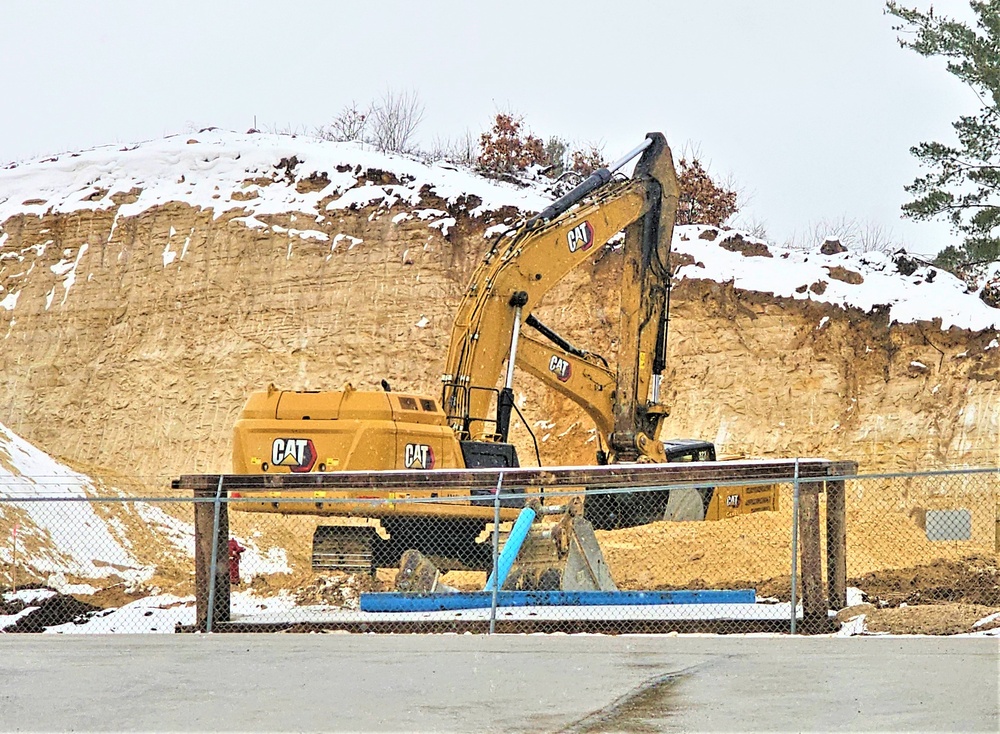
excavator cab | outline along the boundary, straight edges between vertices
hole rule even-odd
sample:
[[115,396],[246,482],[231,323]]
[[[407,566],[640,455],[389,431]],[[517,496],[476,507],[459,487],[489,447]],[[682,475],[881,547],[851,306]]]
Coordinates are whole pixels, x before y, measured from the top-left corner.
[[713,443],[694,439],[675,439],[663,442],[665,454],[668,462],[716,461],[716,451]]
[[[773,511],[778,509],[778,493],[777,484],[727,487],[686,487],[682,488],[654,487],[627,492],[595,493],[587,497],[584,514],[596,529],[610,530],[637,526],[659,521],[693,521],[720,520],[761,511]],[[717,461],[714,443],[694,439],[674,439],[663,442],[664,453],[669,463]]]

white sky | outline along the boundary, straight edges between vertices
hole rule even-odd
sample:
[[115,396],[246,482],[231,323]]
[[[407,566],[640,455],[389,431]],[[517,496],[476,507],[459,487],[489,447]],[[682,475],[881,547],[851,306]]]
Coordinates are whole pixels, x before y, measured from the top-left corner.
[[[898,207],[909,198],[902,188],[920,172],[908,148],[922,140],[951,140],[951,121],[978,108],[973,93],[945,71],[943,59],[925,59],[900,48],[880,0],[841,0],[835,3],[795,0],[669,2],[605,1],[491,3],[389,0],[350,2],[58,2],[6,0],[0,6],[1,162],[110,143],[131,142],[213,125],[242,132],[252,125],[309,130],[326,122],[352,100],[363,102],[391,88],[417,91],[427,111],[419,132],[422,143],[485,128],[498,108],[519,111],[535,134],[602,143],[610,160],[636,145],[647,130],[663,130],[676,151],[696,144],[716,176],[731,175],[749,198],[745,218],[765,223],[770,240],[781,242],[825,219],[851,218],[882,225],[914,251],[931,254],[959,240],[945,224],[901,221]],[[934,0],[935,14],[969,14],[967,1]]]

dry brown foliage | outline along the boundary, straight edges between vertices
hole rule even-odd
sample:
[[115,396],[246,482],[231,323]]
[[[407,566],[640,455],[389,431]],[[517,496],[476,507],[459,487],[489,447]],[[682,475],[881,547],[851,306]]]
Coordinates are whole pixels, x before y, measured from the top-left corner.
[[541,139],[523,131],[523,117],[499,112],[495,117],[492,128],[480,136],[480,154],[478,160],[479,167],[487,172],[500,174],[523,170],[532,165],[544,164],[546,160],[544,145]]
[[572,156],[572,170],[584,177],[589,176],[593,171],[607,166],[607,162],[604,158],[601,150],[597,146],[591,145],[583,149],[573,151]]
[[697,158],[693,158],[690,162],[683,158],[679,162],[679,174],[680,196],[676,219],[678,225],[697,224],[710,225],[720,227],[738,211],[737,202],[737,192],[725,189],[714,181]]

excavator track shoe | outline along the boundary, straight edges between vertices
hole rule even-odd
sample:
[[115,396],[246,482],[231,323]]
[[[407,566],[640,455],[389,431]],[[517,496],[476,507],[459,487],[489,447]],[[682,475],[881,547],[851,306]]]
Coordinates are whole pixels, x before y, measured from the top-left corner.
[[312,546],[312,568],[317,571],[331,570],[352,573],[364,572],[374,575],[376,567],[374,562],[373,547],[376,531],[370,527],[332,526],[319,525],[314,532]]

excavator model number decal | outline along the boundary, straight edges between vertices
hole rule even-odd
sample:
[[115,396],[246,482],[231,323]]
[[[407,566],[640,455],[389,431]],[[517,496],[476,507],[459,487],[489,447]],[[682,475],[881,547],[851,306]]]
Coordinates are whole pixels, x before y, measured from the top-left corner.
[[272,445],[271,457],[273,466],[285,466],[295,473],[302,473],[311,471],[316,462],[317,454],[312,439],[290,438],[274,438]]
[[553,355],[550,360],[549,366],[549,370],[554,373],[561,382],[567,382],[572,374],[571,364],[557,355]]
[[435,459],[433,450],[431,446],[424,444],[406,444],[404,454],[404,467],[410,469],[422,469],[427,470],[433,468]]
[[594,242],[594,231],[592,226],[588,221],[584,221],[570,230],[567,235],[569,250],[572,254],[579,250],[584,251],[590,248]]

